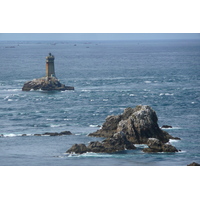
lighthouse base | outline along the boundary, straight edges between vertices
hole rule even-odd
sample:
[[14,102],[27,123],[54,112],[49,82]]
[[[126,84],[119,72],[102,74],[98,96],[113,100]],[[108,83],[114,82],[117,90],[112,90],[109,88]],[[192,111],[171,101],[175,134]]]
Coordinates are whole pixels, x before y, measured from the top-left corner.
[[65,85],[60,83],[57,78],[53,77],[43,77],[38,79],[34,79],[31,81],[29,81],[24,84],[22,88],[22,91],[39,90],[53,91],[54,90],[62,91],[67,90],[74,90],[74,87],[69,86],[65,86]]

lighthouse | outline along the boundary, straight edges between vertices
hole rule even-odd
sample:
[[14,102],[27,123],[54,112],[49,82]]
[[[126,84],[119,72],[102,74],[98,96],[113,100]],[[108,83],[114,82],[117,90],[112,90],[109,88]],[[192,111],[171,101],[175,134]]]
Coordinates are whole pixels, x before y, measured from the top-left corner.
[[57,77],[55,76],[54,61],[55,57],[50,53],[48,54],[50,55],[46,57],[46,76],[47,78],[52,77]]
[[60,81],[56,78],[55,74],[54,63],[54,57],[50,52],[49,54],[46,58],[46,76],[36,79],[34,79],[31,81],[26,82],[22,88],[22,91],[39,90],[51,91],[55,90],[60,91],[70,90],[74,90],[74,87],[70,86],[65,86],[65,85],[60,83]]

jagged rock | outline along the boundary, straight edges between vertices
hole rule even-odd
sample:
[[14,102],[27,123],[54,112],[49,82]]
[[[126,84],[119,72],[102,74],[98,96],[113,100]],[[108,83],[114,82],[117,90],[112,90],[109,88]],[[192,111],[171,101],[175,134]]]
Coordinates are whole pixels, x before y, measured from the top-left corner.
[[131,142],[127,140],[125,135],[122,131],[121,133],[116,133],[112,136],[114,137],[108,138],[106,139],[101,142],[98,141],[92,142],[91,141],[87,147],[83,144],[78,145],[76,144],[71,147],[67,152],[68,153],[79,153],[79,154],[87,152],[104,153],[113,153],[118,151],[122,151],[128,149],[134,149],[136,148]]
[[147,144],[149,148],[144,148],[143,151],[148,153],[153,152],[178,152],[178,151],[175,147],[170,144],[165,144],[158,140],[159,139],[153,138],[149,138],[147,142]]
[[66,90],[74,90],[74,87],[69,86],[65,86],[65,85],[60,83],[57,78],[53,77],[43,77],[38,79],[34,79],[31,81],[29,81],[24,84],[22,88],[22,91],[39,90],[39,89],[48,91],[57,90],[63,91]]
[[200,166],[200,164],[199,164],[195,162],[192,163],[187,165],[188,166]]
[[166,128],[164,129],[168,128],[172,128],[172,126],[168,125],[164,125],[160,128]]
[[161,142],[165,143],[169,141],[169,139],[179,139],[181,138],[176,138],[172,136],[165,131],[159,128],[158,124],[157,123],[158,119],[155,111],[149,106],[144,105],[140,105],[133,108],[126,108],[122,114],[121,115],[113,116],[108,116],[106,119],[105,123],[103,124],[101,129],[93,133],[90,133],[89,136],[100,137],[112,137],[115,133],[120,132],[124,132],[126,136],[127,139],[133,143],[138,144],[146,144],[149,137],[150,138],[156,138],[160,140]]

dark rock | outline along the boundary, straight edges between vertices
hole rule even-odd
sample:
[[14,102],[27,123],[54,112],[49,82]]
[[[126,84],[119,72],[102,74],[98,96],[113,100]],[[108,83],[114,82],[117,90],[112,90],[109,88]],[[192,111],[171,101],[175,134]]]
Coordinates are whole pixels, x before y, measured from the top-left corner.
[[187,165],[188,166],[200,166],[200,164],[199,164],[195,162],[192,163]]
[[22,134],[22,136],[27,136],[27,134]]
[[159,128],[158,124],[157,123],[158,119],[156,114],[154,110],[150,107],[145,105],[140,105],[133,108],[126,108],[122,114],[121,115],[113,116],[108,116],[101,129],[93,133],[90,133],[89,136],[100,137],[112,137],[115,133],[120,132],[124,132],[126,136],[127,139],[131,142],[137,144],[146,144],[149,137],[150,138],[156,138],[160,140],[161,142],[165,143],[169,141],[169,139],[176,139],[165,131]]
[[34,134],[34,136],[58,136],[67,135],[71,135],[73,134],[69,131],[64,131],[59,133],[55,132],[51,132],[53,133],[47,132],[43,134]]
[[52,133],[47,132],[43,134],[42,135],[46,136],[44,135],[49,136],[58,136],[60,134],[56,132]]
[[69,131],[64,131],[59,133],[61,135],[71,135],[73,134]]
[[87,147],[82,144],[78,145],[76,144],[71,147],[67,152],[68,153],[83,153],[87,152],[104,153],[113,153],[118,151],[122,151],[128,149],[134,149],[136,148],[131,142],[127,140],[125,134],[121,132],[122,133],[116,133],[112,136],[114,137],[108,138],[106,139],[101,142],[98,141],[92,142],[91,141]]
[[88,150],[85,144],[75,144],[65,153],[75,153],[79,154],[86,153]]
[[170,144],[165,144],[158,140],[159,139],[153,138],[149,138],[147,142],[147,144],[149,148],[144,148],[143,151],[148,153],[153,152],[178,152],[178,151],[175,147]]
[[164,125],[160,128],[166,128],[164,129],[168,128],[172,128],[172,126],[168,125]]
[[62,131],[64,132],[56,133],[58,132],[51,133],[47,132],[41,135],[55,136],[67,135],[71,135],[73,134],[69,131]]
[[39,90],[39,89],[49,91],[57,90],[61,91],[68,90],[74,90],[74,87],[68,86],[66,86],[60,83],[57,78],[53,77],[42,77],[42,78],[31,80],[33,81],[29,81],[24,84],[22,88],[22,91]]
[[41,134],[34,134],[34,136],[41,136]]

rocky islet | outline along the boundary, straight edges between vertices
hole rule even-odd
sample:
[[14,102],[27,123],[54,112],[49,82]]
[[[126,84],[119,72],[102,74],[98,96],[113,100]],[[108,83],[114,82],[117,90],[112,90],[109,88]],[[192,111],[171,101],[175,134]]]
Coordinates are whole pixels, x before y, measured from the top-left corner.
[[91,133],[87,136],[98,137],[102,137],[107,138],[101,142],[92,142],[87,146],[83,144],[76,144],[71,147],[66,153],[84,153],[88,152],[103,153],[112,153],[129,149],[135,149],[134,144],[147,144],[149,148],[142,149],[145,152],[151,153],[156,152],[179,152],[175,147],[168,143],[170,139],[176,139],[180,140],[180,138],[171,136],[170,134],[160,128],[157,123],[158,119],[156,113],[150,106],[144,105],[139,105],[134,108],[126,108],[121,115],[113,116],[108,116],[102,126],[102,128],[93,133]]

